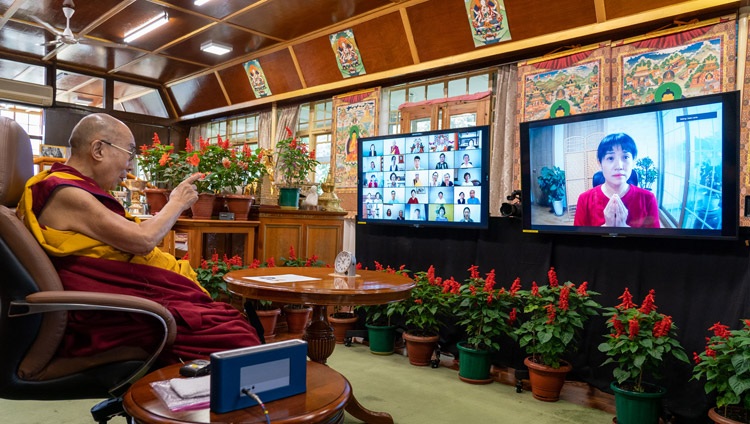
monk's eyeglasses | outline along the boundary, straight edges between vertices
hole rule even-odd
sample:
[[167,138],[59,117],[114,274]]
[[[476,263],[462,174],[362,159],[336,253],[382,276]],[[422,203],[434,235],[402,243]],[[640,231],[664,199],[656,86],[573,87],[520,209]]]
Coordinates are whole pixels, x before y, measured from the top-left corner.
[[121,147],[105,140],[98,140],[101,141],[101,142],[127,153],[129,156],[129,160],[132,161],[135,157],[137,154],[137,148],[134,146],[129,150]]

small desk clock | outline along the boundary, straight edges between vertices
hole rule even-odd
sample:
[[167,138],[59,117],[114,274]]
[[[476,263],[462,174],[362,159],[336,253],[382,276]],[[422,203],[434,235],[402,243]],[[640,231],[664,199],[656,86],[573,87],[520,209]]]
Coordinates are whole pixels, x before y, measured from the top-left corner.
[[337,256],[335,260],[334,265],[335,273],[339,275],[346,276],[356,276],[356,261],[355,256],[352,252],[346,251],[341,251]]

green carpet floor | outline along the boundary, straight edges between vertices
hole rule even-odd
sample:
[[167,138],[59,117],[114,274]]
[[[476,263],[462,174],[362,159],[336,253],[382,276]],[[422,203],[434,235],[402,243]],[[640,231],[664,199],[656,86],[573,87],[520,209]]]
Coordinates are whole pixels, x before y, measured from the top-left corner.
[[[407,358],[398,354],[383,356],[371,354],[367,346],[356,344],[350,347],[337,345],[334,353],[329,359],[329,365],[346,376],[351,383],[358,400],[364,407],[374,411],[390,413],[397,424],[452,424],[497,423],[532,424],[603,424],[612,422],[612,414],[563,401],[548,403],[534,400],[529,392],[517,394],[514,387],[497,383],[478,386],[461,382],[458,378],[457,371],[443,367],[435,369],[410,365]],[[73,424],[93,424],[89,411],[97,400],[53,401],[13,401],[0,399],[0,420],[4,423],[33,424],[42,423]],[[352,424],[361,422],[347,415],[344,423]],[[124,417],[109,422],[115,424],[125,424]]]

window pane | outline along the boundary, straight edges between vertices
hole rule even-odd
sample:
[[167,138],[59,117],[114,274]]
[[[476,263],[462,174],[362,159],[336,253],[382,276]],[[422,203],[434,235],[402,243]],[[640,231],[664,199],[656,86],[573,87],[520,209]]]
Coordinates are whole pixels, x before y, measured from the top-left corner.
[[437,84],[432,84],[427,87],[427,99],[430,100],[436,99],[440,99],[445,97],[444,90],[445,85],[442,83]]
[[406,90],[401,89],[399,90],[393,90],[390,92],[390,96],[389,109],[393,111],[394,110],[398,110],[398,107],[406,101]]
[[460,79],[452,80],[448,82],[448,97],[454,97],[463,95],[467,94],[466,81],[465,77]]
[[408,101],[411,102],[417,102],[425,100],[425,88],[424,86],[421,86],[417,87],[413,87],[409,88],[409,94]]
[[309,129],[310,113],[310,108],[309,104],[305,104],[300,107],[299,114],[299,122],[298,127],[300,131],[306,131]]
[[469,94],[473,94],[487,91],[490,89],[489,84],[489,74],[483,74],[481,75],[473,76],[469,78]]
[[460,128],[474,126],[476,125],[476,113],[464,113],[466,114],[452,115],[450,117],[450,128]]
[[431,127],[430,124],[430,118],[428,117],[429,118],[424,118],[412,120],[410,124],[411,126],[411,132],[428,131],[429,131]]
[[67,71],[58,70],[56,75],[57,81],[56,101],[75,104],[89,107],[104,108],[102,94],[104,91],[104,79],[75,73]]

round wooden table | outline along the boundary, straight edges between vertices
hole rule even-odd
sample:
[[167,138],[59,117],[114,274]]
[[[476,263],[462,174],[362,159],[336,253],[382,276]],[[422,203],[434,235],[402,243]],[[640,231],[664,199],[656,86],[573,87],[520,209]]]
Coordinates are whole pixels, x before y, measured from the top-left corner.
[[[327,316],[327,305],[348,306],[384,304],[401,300],[408,297],[415,284],[408,276],[379,271],[358,270],[355,277],[335,276],[332,268],[306,267],[275,267],[269,268],[243,269],[227,273],[224,278],[230,291],[245,298],[270,300],[279,303],[312,305],[314,310],[309,324],[306,328],[302,338],[308,342],[308,355],[311,360],[324,364],[335,348],[335,337]],[[393,423],[390,414],[370,411],[360,405],[353,394],[345,410],[353,416],[367,423]]]
[[[280,424],[341,423],[344,418],[344,408],[348,403],[351,393],[351,387],[348,381],[339,373],[326,366],[308,361],[307,366],[307,391],[294,396],[266,403],[271,422]],[[266,423],[262,408],[255,406],[222,414],[213,413],[207,408],[188,411],[171,411],[151,387],[150,383],[179,377],[180,364],[175,364],[151,373],[136,382],[123,397],[124,410],[139,423]]]

